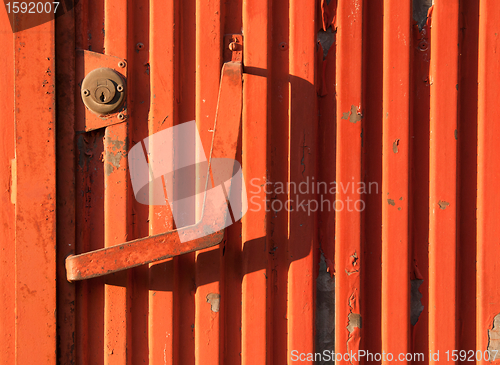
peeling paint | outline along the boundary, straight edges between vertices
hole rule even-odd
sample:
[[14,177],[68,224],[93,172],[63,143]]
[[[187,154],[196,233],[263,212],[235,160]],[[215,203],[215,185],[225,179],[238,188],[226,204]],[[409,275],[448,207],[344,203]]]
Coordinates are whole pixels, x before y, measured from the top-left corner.
[[358,110],[358,108],[354,105],[352,105],[350,111],[346,113],[343,113],[343,115],[341,119],[346,120],[350,120],[348,121],[354,124],[362,119],[362,115]]
[[320,43],[323,49],[323,59],[326,59],[329,51],[331,47],[335,42],[336,35],[336,31],[334,32],[330,26],[325,32],[322,28],[319,32],[318,31],[317,38],[318,42]]
[[440,209],[444,210],[451,204],[448,202],[439,200],[438,203],[438,204],[440,208]]
[[395,201],[392,199],[387,199],[389,205],[395,206]]
[[206,300],[211,306],[211,311],[214,312],[219,312],[220,306],[220,294],[216,293],[210,293],[206,296]]
[[488,345],[487,349],[490,353],[493,352],[492,356],[490,356],[490,363],[493,360],[495,351],[500,351],[500,314],[498,314],[494,317],[493,322],[492,329],[488,329]]
[[348,324],[347,329],[351,335],[355,328],[357,328],[361,329],[362,323],[362,319],[360,314],[353,313],[349,313],[348,318]]
[[354,252],[354,254],[349,257],[349,262],[345,270],[346,274],[349,276],[352,274],[360,272],[359,271],[358,259],[359,260],[358,256],[356,252]]
[[108,176],[112,173],[114,169],[118,169],[120,166],[121,160],[123,157],[123,155],[121,151],[117,153],[114,155],[106,150],[105,159],[106,163],[105,164],[105,170],[106,176]]
[[420,32],[427,22],[428,10],[432,5],[433,1],[431,0],[413,0],[413,19],[417,22]]
[[398,148],[400,139],[396,139],[393,143],[393,152],[397,154],[398,152]]
[[[359,312],[359,306],[357,298],[357,290],[355,288],[348,301],[349,311],[347,320],[348,320],[346,328],[349,333],[348,339],[346,345],[346,349],[347,353],[354,352],[358,352],[359,348],[361,336],[360,330],[362,326],[362,318]],[[351,358],[349,361],[352,364]]]
[[418,321],[419,317],[423,310],[424,306],[421,300],[423,296],[419,289],[424,281],[425,280],[415,279],[411,281],[411,310],[410,317],[411,325],[415,325]]

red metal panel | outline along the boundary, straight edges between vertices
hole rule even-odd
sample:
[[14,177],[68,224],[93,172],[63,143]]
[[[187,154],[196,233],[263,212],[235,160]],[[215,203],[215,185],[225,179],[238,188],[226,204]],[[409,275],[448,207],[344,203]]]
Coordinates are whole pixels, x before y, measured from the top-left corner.
[[[362,122],[363,105],[362,94],[362,48],[363,2],[358,0],[350,2],[339,1],[337,12],[337,23],[338,27],[337,38],[337,118],[336,205],[335,227],[336,232],[335,255],[335,307],[335,350],[343,354],[360,349],[362,319],[360,275],[363,263],[363,253],[361,245],[361,208],[355,205],[361,198],[358,189],[357,183],[362,181],[362,137],[363,133]],[[341,364],[348,364],[351,360],[342,358]]]
[[[8,72],[0,72],[0,84],[5,85],[0,90],[0,127],[2,131],[0,146],[0,177],[1,181],[0,198],[1,209],[0,222],[0,248],[1,252],[0,271],[0,296],[2,300],[3,307],[0,313],[0,343],[2,343],[2,351],[0,351],[0,364],[7,365],[15,363],[15,317],[11,314],[15,312],[16,303],[15,292],[15,202],[15,179],[16,175],[15,164],[15,127],[13,121],[15,120],[14,105],[15,95],[12,91],[14,87],[14,58],[12,52],[7,51],[0,53],[1,64],[4,65],[4,70],[12,70]],[[11,32],[8,13],[0,12],[0,46],[7,50],[14,50],[14,37]]]
[[[383,121],[382,172],[382,292],[382,353],[409,353],[410,294],[409,265],[409,193],[409,150],[410,140],[409,136],[410,116],[410,49],[411,43],[410,2],[402,3],[395,0],[384,1],[384,37],[383,74],[383,106],[382,113]],[[384,359],[383,364],[391,363],[390,359]]]
[[[498,192],[498,180],[500,172],[498,161],[500,154],[497,129],[499,124],[488,122],[497,118],[499,111],[499,91],[500,59],[496,51],[499,32],[500,8],[497,2],[489,1],[481,1],[479,11],[479,32],[478,91],[478,135],[477,218],[477,282],[476,343],[476,349],[481,352],[488,350],[499,350],[498,335],[499,302],[500,298],[499,283],[496,279],[499,274],[499,266],[497,260],[499,247],[498,222],[498,205],[500,196]],[[483,358],[476,363],[483,364],[489,363]]]
[[[174,93],[177,86],[174,77],[175,68],[174,37],[175,10],[174,3],[158,0],[151,0],[149,8],[149,38],[150,50],[149,61],[145,66],[145,71],[150,73],[151,84],[148,98],[150,102],[149,128],[148,135],[173,126],[176,122],[175,105],[176,97]],[[173,259],[166,262],[150,265],[149,280],[149,299],[148,334],[149,364],[153,365],[174,363],[174,299],[173,290],[175,276]],[[173,220],[168,206],[149,206],[149,235],[159,234],[174,229]],[[154,36],[163,33],[162,37]]]
[[[429,213],[429,351],[433,353],[457,350],[456,331],[456,299],[456,280],[457,224],[457,159],[458,63],[458,35],[459,1],[448,1],[435,3],[433,10],[432,20],[430,74],[430,110]],[[451,359],[430,359],[430,363],[455,362]]]
[[[12,34],[7,13],[1,10],[2,66],[0,98],[1,263],[0,364],[240,364],[333,363],[311,355],[323,349],[343,355],[356,349],[390,353],[400,362],[399,353],[423,353],[423,362],[446,362],[483,362],[477,354],[500,348],[497,252],[498,146],[496,127],[499,64],[496,52],[500,5],[492,0],[436,0],[429,19],[425,17],[431,1],[360,0],[344,1],[257,0],[253,1],[79,0],[74,11],[30,29]],[[245,178],[249,210],[242,220],[200,241],[224,240],[216,247],[127,270],[132,255],[153,259],[200,242],[161,241],[157,235],[177,228],[169,206],[147,206],[134,200],[126,157],[131,147],[159,131],[196,119],[202,146],[186,140],[197,153],[210,151],[216,117],[238,110],[242,98],[241,125],[214,133],[225,141],[238,140],[233,147]],[[106,121],[90,132],[79,89],[84,73],[115,58],[126,60],[127,120],[111,126]],[[243,67],[243,92],[221,92],[229,100],[217,105],[223,61],[231,57],[230,35],[237,35]],[[453,350],[477,351],[471,361],[453,357]],[[104,251],[118,255],[115,262],[100,261]],[[130,244],[87,255],[78,255],[134,240]],[[372,361],[342,357],[337,363],[366,363]],[[87,279],[76,283],[66,282],[67,272],[74,279]],[[327,184],[328,192],[318,190],[320,181]],[[387,357],[374,361],[386,364],[393,362]],[[194,193],[197,181],[186,184]]]
[[[242,162],[247,190],[256,191],[255,185],[259,186],[268,182],[268,127],[269,123],[268,114],[268,65],[269,5],[267,0],[259,2],[244,2],[243,11],[243,34],[248,35],[244,40],[245,67],[247,71],[244,80],[243,98],[244,102],[242,125],[242,151],[255,151],[255,153],[243,153]],[[259,193],[251,195],[259,203],[252,207],[242,219],[241,246],[242,255],[241,300],[241,364],[266,364],[268,343],[268,318],[267,288],[268,282],[267,265],[268,253],[267,236],[268,230],[265,192],[259,188]],[[231,358],[227,363],[238,363],[238,358]],[[234,291],[234,287],[225,292]],[[233,307],[239,303],[232,302]],[[256,34],[251,38],[250,34]]]
[[[313,2],[308,3],[292,0],[290,4],[290,73],[289,140],[289,180],[298,186],[300,183],[313,184],[316,176],[317,140],[317,119],[315,87],[315,37],[316,33],[315,14],[315,7]],[[289,236],[288,247],[289,260],[288,281],[288,363],[291,363],[291,352],[309,353],[314,351],[314,337],[303,335],[307,333],[314,333],[314,272],[314,260],[317,241],[316,208],[310,206],[315,199],[315,193],[310,189],[299,197],[291,188],[289,197],[292,202],[289,214],[288,231]],[[306,207],[300,208],[300,203],[305,203]],[[309,359],[306,363],[313,364]]]
[[[218,89],[222,59],[222,50],[223,38],[221,26],[222,6],[220,0],[206,2],[196,2],[196,96],[195,111],[196,121],[202,145],[204,151],[208,151],[212,138],[211,130],[216,113]],[[195,314],[194,323],[195,345],[195,365],[211,365],[219,364],[221,360],[221,344],[219,333],[222,328],[220,308],[221,288],[220,284],[222,267],[221,262],[221,251],[216,247],[197,252],[195,256]],[[197,153],[201,150],[198,145]]]
[[[56,360],[56,256],[55,248],[56,228],[55,210],[56,186],[55,176],[56,168],[55,141],[55,51],[54,22],[51,21],[32,28],[14,33],[14,69],[17,70],[14,83],[15,111],[15,191],[13,195],[15,204],[15,299],[16,303],[15,316],[15,364],[33,364],[33,352],[39,364],[54,364]],[[21,28],[27,19],[15,16],[14,23]],[[34,89],[37,97],[33,98]]]

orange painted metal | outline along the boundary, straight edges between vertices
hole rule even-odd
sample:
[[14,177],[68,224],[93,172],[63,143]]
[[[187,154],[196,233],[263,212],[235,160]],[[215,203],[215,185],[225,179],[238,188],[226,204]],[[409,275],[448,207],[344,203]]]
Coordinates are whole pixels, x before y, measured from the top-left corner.
[[[188,46],[178,49],[178,41],[179,31],[175,32],[174,24],[180,24],[181,7],[189,2],[173,2],[169,4],[160,0],[150,0],[145,17],[141,22],[144,26],[139,28],[144,35],[136,41],[143,43],[145,48],[137,53],[147,53],[137,66],[141,69],[141,74],[150,84],[143,85],[143,95],[139,96],[137,105],[144,102],[146,110],[142,115],[148,127],[133,140],[138,142],[149,135],[178,124],[182,120],[183,100],[180,104],[179,76],[175,76],[183,73],[183,69],[178,70],[179,64],[176,59]],[[180,310],[181,304],[187,313],[189,307],[178,297],[174,305],[174,291],[177,295],[181,291],[175,287],[175,282],[189,276],[174,268],[174,259],[163,262],[151,264],[146,274],[148,281],[143,289],[147,292],[148,316],[141,315],[147,327],[147,338],[144,344],[144,361],[152,365],[165,364],[174,364],[174,338],[182,338],[173,334],[179,329],[174,327],[174,322],[181,316]],[[173,218],[168,206],[149,206],[147,212],[136,211],[138,224],[142,221],[147,224],[147,230],[140,237],[159,234],[174,229]],[[188,90],[193,86],[187,81],[185,86]],[[177,363],[188,363],[177,358]],[[184,122],[195,119],[191,118],[183,121]],[[158,38],[156,34],[164,34]],[[177,260],[183,260],[180,256]]]
[[[213,246],[220,243],[224,235],[224,230],[209,234],[206,234],[199,238],[191,240],[185,238],[194,235],[199,236],[213,225],[226,220],[225,206],[220,210],[207,210],[204,202],[201,220],[194,225],[172,231],[168,231],[157,235],[115,245],[91,252],[68,257],[66,261],[66,267],[68,272],[67,279],[70,281],[87,279],[113,273],[160,260]],[[236,153],[236,147],[240,129],[242,85],[241,62],[228,62],[223,65],[216,121],[212,128],[212,140],[210,161],[221,158],[234,158]],[[127,153],[116,147],[124,144],[118,143],[110,136],[106,135],[113,145],[107,153],[123,156]],[[113,164],[109,162],[108,168],[112,170]],[[110,207],[109,211],[117,211]],[[211,166],[207,167],[211,172]]]
[[[497,128],[500,65],[496,49],[500,18],[500,3],[490,0],[445,0],[404,2],[392,0],[243,1],[83,0],[63,3],[74,9],[35,27],[13,33],[5,7],[0,10],[1,71],[0,76],[0,264],[0,365],[57,364],[307,364],[333,362],[313,356],[317,351],[391,353],[395,359],[337,358],[338,364],[378,363],[484,363],[484,351],[499,349],[498,206],[499,146]],[[209,151],[215,137],[213,157],[233,157],[242,165],[249,210],[241,220],[198,241],[180,243],[177,227],[169,206],[141,205],[133,195],[128,159],[130,148],[153,134],[195,119],[202,145],[187,141],[195,152]],[[84,76],[97,66],[119,69],[127,82],[126,119],[112,122],[91,116],[82,103],[80,85]],[[238,61],[238,83],[218,99],[224,62]],[[203,216],[201,207],[190,218],[192,226]],[[400,353],[423,354],[418,360],[398,357]],[[197,191],[202,183],[194,181],[181,187]]]
[[[33,353],[37,354],[38,362],[42,364],[52,364],[56,362],[56,217],[56,177],[56,134],[55,117],[56,113],[55,96],[55,34],[53,22],[48,22],[35,27],[14,33],[14,69],[16,70],[14,80],[14,122],[15,158],[13,165],[15,180],[10,188],[15,209],[15,251],[13,272],[15,285],[15,332],[15,364],[33,364]],[[15,25],[21,27],[26,19],[14,15]],[[35,142],[30,139],[33,135],[39,136]]]
[[[289,164],[288,169],[289,179],[297,184],[304,183],[313,184],[317,174],[316,160],[317,156],[317,138],[318,124],[315,79],[315,42],[316,28],[314,3],[304,3],[293,0],[290,3],[290,24],[289,111]],[[313,336],[303,336],[304,333],[314,333],[314,296],[315,288],[313,280],[315,252],[317,244],[317,215],[311,205],[315,200],[316,194],[312,189],[308,189],[305,194],[301,194],[300,200],[307,201],[307,213],[305,208],[300,208],[300,201],[291,188],[288,199],[295,202],[291,203],[288,226],[288,254],[289,266],[287,283],[288,287],[288,358],[291,359],[293,350],[303,353],[313,352],[315,343]],[[308,359],[305,363],[313,364]]]
[[[12,200],[12,189],[16,186],[12,178],[16,174],[15,167],[15,129],[13,123],[15,119],[14,105],[15,95],[12,91],[15,84],[13,72],[0,72],[0,83],[4,86],[0,92],[0,108],[1,112],[0,121],[1,134],[0,163],[0,169],[1,187],[0,192],[1,216],[0,233],[2,238],[0,242],[1,257],[0,266],[0,295],[2,299],[3,307],[0,313],[0,343],[2,343],[2,351],[0,351],[0,364],[15,364],[15,355],[16,341],[15,337],[16,321],[13,315],[16,305],[15,276],[14,272],[15,268],[15,206]],[[10,25],[7,13],[0,12],[0,44],[10,50],[14,50],[14,38],[10,31]],[[1,64],[7,69],[14,70],[14,58],[11,52],[0,52]]]
[[[498,157],[500,152],[497,133],[498,125],[487,122],[498,117],[499,107],[498,99],[499,91],[499,85],[500,59],[495,50],[499,33],[500,8],[497,3],[490,1],[480,1],[479,6],[478,77],[477,154],[477,247],[476,340],[477,350],[483,352],[491,348],[498,351],[498,338],[495,332],[498,331],[499,308],[497,303],[500,299],[499,284],[495,277],[498,277],[499,267],[496,259],[499,251],[498,238],[498,204],[499,196],[497,191],[499,172]],[[481,364],[492,363],[483,357],[476,363]],[[495,363],[499,361],[497,356]]]
[[[457,286],[456,282],[457,264],[456,258],[457,246],[457,155],[458,103],[459,13],[459,1],[448,1],[434,4],[432,14],[432,30],[430,39],[431,53],[429,77],[430,88],[429,181],[429,351],[433,353],[458,350],[456,338],[457,322]],[[429,363],[456,362],[451,357],[444,359],[429,359]]]
[[[410,300],[409,253],[410,246],[409,237],[409,172],[410,128],[410,50],[411,44],[410,3],[402,3],[392,0],[384,1],[384,46],[383,61],[382,156],[382,303],[381,328],[382,338],[381,347],[383,352],[408,353],[410,340]],[[388,358],[381,362],[386,365],[391,362]]]
[[[241,236],[241,247],[226,245],[226,250],[234,255],[225,257],[226,263],[241,256],[241,277],[231,279],[231,271],[226,276],[226,292],[229,297],[233,296],[236,298],[224,308],[239,308],[237,300],[241,301],[241,314],[233,309],[233,318],[228,318],[228,321],[239,323],[238,313],[241,318],[241,340],[237,336],[239,328],[230,327],[226,324],[226,338],[233,338],[241,342],[241,364],[249,365],[257,363],[266,364],[268,357],[268,344],[271,338],[268,329],[269,318],[268,289],[268,234],[269,230],[268,216],[265,210],[250,209],[242,219]],[[269,82],[265,75],[269,74],[268,59],[269,23],[269,1],[244,2],[242,12],[243,34],[257,34],[244,40],[245,67],[247,71],[244,76],[241,151],[255,151],[259,158],[252,153],[244,153],[241,157],[246,186],[248,190],[256,191],[253,182],[257,181],[257,185],[264,184],[269,181],[268,174],[269,152],[269,120],[267,107],[269,102]],[[229,341],[223,352],[232,355],[226,358],[226,363],[239,363],[239,354],[230,348],[239,349],[238,343]],[[263,190],[254,195],[261,206],[265,207],[266,195]],[[237,281],[241,281],[241,299],[233,291],[233,287],[237,287]],[[231,236],[237,242],[238,236]]]
[[[362,69],[363,21],[363,2],[358,0],[350,2],[339,1],[337,11],[337,71],[336,86],[337,94],[336,139],[337,143],[336,154],[336,181],[337,185],[335,206],[335,329],[335,350],[344,353],[357,352],[360,348],[362,337],[362,313],[361,300],[362,296],[360,279],[363,268],[362,227],[360,199],[357,183],[362,181],[362,157],[363,115]],[[356,363],[348,358],[342,357],[340,364]]]

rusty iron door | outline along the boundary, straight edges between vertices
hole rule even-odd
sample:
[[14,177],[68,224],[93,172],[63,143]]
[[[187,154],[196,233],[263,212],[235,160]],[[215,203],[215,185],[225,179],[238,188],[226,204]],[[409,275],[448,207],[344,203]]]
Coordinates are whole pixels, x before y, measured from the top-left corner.
[[[496,118],[500,113],[500,53],[496,53],[500,35],[500,3],[494,0],[208,0],[70,0],[32,4],[6,1],[0,11],[0,139],[0,261],[0,365],[64,364],[91,365],[349,364],[380,363],[498,363],[500,356],[499,212],[500,138]],[[231,161],[226,178],[219,177],[217,161]],[[189,202],[174,204],[171,192]],[[172,173],[154,174],[168,165]]]

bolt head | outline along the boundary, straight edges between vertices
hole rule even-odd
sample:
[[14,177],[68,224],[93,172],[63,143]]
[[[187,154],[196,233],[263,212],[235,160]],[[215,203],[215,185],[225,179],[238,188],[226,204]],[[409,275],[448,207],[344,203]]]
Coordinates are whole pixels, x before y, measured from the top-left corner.
[[117,91],[120,92],[122,92],[124,89],[122,85],[118,85],[117,87]]
[[119,118],[117,119],[123,120],[125,117],[123,113],[119,113],[117,117]]
[[237,49],[237,45],[236,42],[232,41],[234,42],[232,42],[229,44],[229,48],[231,51],[235,51]]
[[83,95],[85,96],[89,96],[90,95],[90,91],[88,89],[84,89],[86,90],[83,90]]
[[120,68],[124,68],[126,65],[124,61],[120,61],[118,64],[118,65]]

